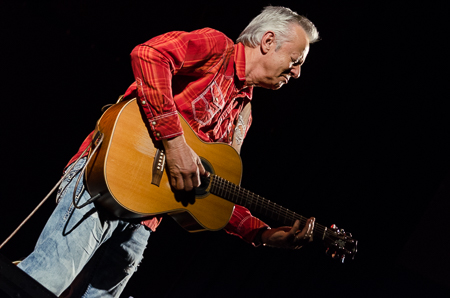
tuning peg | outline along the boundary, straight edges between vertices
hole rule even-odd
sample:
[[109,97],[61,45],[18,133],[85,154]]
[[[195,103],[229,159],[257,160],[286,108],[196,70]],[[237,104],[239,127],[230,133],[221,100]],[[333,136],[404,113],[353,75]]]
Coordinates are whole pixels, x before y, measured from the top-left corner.
[[325,252],[327,256],[331,256],[332,258],[336,258],[337,255],[336,250],[333,250],[329,248],[327,248]]
[[345,248],[343,250],[345,255],[352,255],[352,252]]

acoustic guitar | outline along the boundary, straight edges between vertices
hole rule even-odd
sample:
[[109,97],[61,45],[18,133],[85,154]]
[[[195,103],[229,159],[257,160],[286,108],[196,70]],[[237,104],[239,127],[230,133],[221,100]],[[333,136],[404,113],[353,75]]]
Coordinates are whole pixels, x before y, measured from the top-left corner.
[[[167,214],[188,231],[193,232],[208,230],[214,231],[222,229],[228,222],[232,214],[235,204],[243,206],[253,212],[291,227],[297,218],[301,222],[301,226],[305,225],[307,218],[247,190],[239,186],[242,173],[242,164],[240,156],[233,147],[223,143],[207,143],[200,140],[184,119],[180,116],[186,142],[197,153],[210,176],[202,178],[201,186],[190,192],[176,191],[171,188],[168,175],[164,173],[164,149],[161,142],[154,140],[150,133],[147,120],[143,117],[136,99],[121,102],[109,107],[96,124],[96,136],[104,136],[98,150],[92,152],[85,171],[86,184],[90,194],[98,197],[96,203],[120,218],[144,218],[156,215]],[[343,259],[345,255],[354,257],[357,250],[357,241],[348,233],[334,225],[329,228],[316,223],[313,234],[313,240],[323,240],[333,254],[337,253]],[[94,140],[94,146],[98,144],[98,140]]]

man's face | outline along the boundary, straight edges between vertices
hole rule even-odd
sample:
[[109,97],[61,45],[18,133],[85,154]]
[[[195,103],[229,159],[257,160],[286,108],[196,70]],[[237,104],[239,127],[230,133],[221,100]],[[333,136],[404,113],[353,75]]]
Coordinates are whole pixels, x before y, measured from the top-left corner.
[[306,33],[301,27],[296,25],[294,29],[293,37],[291,41],[287,41],[277,50],[275,50],[276,44],[272,45],[262,60],[261,63],[262,68],[258,80],[255,82],[257,86],[275,90],[280,88],[285,84],[287,84],[290,78],[299,78],[301,65],[303,64],[309,51],[309,42]]

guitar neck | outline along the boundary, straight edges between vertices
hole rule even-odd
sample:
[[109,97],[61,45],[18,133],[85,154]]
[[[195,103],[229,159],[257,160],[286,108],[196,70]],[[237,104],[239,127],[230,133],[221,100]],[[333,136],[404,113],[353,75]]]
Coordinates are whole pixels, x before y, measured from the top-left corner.
[[[296,220],[300,220],[300,226],[304,228],[307,218],[292,211],[245,189],[216,175],[211,175],[210,180],[210,191],[211,193],[236,204],[243,206],[254,212],[288,226],[292,226]],[[318,239],[325,239],[327,232],[327,228],[321,225],[316,223],[314,230],[314,236]]]

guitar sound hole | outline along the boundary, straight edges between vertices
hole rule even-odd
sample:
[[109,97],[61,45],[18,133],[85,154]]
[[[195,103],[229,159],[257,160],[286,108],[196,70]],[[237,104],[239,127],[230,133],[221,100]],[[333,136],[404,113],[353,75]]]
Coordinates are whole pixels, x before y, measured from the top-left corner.
[[[201,184],[199,187],[195,188],[195,194],[197,198],[200,198],[205,196],[208,195],[208,189],[210,181],[210,177],[200,176],[201,180]],[[200,157],[200,158],[205,169],[205,170],[211,174],[214,174],[214,171],[212,166],[207,160],[202,157]]]
[[[209,177],[201,176],[201,184],[199,187],[195,188],[191,191],[187,192],[183,190],[181,191],[176,190],[172,189],[175,197],[176,201],[181,203],[185,207],[195,204],[196,199],[201,199],[208,196],[209,183],[210,179]],[[212,165],[204,158],[200,157],[205,170],[212,174],[214,173]]]

